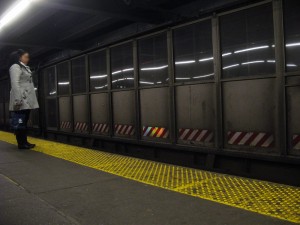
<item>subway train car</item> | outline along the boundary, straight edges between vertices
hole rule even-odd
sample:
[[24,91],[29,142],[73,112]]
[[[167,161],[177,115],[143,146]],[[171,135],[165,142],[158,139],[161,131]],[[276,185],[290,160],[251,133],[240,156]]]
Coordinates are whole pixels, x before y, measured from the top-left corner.
[[[291,1],[266,0],[212,11],[192,20],[184,19],[153,29],[139,31],[125,37],[120,34],[112,34],[119,38],[110,38],[84,51],[72,53],[65,51],[43,58],[43,62],[34,77],[36,89],[41,108],[33,113],[29,122],[32,134],[53,140],[164,162],[296,185],[300,185],[299,175],[300,167],[300,18],[300,1]],[[9,90],[9,81],[7,76],[0,80],[0,121],[2,129],[9,129],[9,114],[8,110]]]

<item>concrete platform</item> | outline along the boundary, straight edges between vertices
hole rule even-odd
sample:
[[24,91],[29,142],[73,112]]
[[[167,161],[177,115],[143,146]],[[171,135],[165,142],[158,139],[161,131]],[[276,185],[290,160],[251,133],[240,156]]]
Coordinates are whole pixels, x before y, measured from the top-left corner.
[[217,203],[170,191],[113,175],[97,170],[59,159],[33,151],[17,151],[16,146],[0,141],[0,225],[74,224],[91,225],[218,225],[288,225],[293,223]]

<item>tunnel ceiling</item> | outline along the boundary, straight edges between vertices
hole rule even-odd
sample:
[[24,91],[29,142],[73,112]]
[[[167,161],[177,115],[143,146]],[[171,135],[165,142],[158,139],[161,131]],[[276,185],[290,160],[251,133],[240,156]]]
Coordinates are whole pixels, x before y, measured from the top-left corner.
[[[35,62],[42,60],[66,51],[77,53],[86,49],[110,43],[143,32],[162,26],[198,17],[211,12],[249,2],[249,0],[158,0],[72,0],[40,0],[32,2],[29,9],[25,12],[10,25],[4,28],[0,32],[0,70],[5,69],[7,58],[10,52],[16,49],[21,48],[28,50]],[[17,2],[17,0],[0,0],[0,17],[12,4]]]

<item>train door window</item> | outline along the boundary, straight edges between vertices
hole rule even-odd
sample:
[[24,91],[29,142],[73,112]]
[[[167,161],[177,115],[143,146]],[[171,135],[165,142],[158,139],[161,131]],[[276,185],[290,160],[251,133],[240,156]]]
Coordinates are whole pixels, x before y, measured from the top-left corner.
[[78,58],[72,60],[71,65],[72,63],[72,89],[73,93],[82,93],[86,92],[86,60],[85,56],[82,56]]
[[57,65],[57,70],[58,88],[58,94],[61,95],[68,95],[70,92],[70,75],[69,66],[69,62],[64,62],[62,63]]
[[190,25],[180,28],[174,29],[174,44],[175,66],[175,78],[176,82],[187,82],[214,79],[214,64],[212,45],[212,35],[211,20],[207,20]]
[[100,51],[93,53],[89,55],[89,67],[90,75],[89,73],[90,83],[90,91],[93,91],[106,90],[108,85],[107,79],[108,80],[107,72],[106,51],[104,50],[105,51]]
[[164,34],[157,35],[153,37],[143,39],[138,42],[139,46],[139,85],[142,86],[157,85],[164,84],[168,84],[168,64],[167,37],[166,33],[162,33]]
[[56,80],[55,67],[51,67],[44,70],[44,76],[46,83],[45,81],[46,96],[56,96],[57,92],[56,87]]
[[287,0],[285,1],[284,2],[284,16],[285,28],[285,32],[286,60],[286,71],[290,72],[295,71],[299,71],[300,69],[300,56],[299,58],[300,52],[300,25],[299,27],[300,16],[299,11],[300,13],[300,7],[299,0]]
[[111,50],[111,67],[112,87],[113,89],[117,89],[130,88],[134,87],[134,77],[133,56],[133,47],[132,43],[128,43],[115,47],[114,46]]
[[222,62],[222,68],[223,78],[241,77],[257,75],[271,75],[275,73],[275,54],[273,21],[272,6],[271,4],[266,4],[259,6],[237,12],[227,15],[221,16],[220,21],[221,46]]

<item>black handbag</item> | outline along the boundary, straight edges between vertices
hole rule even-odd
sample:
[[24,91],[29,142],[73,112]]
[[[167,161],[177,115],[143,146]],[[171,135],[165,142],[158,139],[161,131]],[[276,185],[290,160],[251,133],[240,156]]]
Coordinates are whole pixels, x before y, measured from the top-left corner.
[[25,118],[25,114],[21,112],[11,112],[10,124],[11,128],[11,129],[16,130],[21,130],[26,129]]

